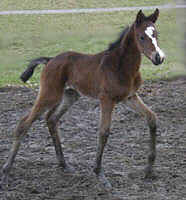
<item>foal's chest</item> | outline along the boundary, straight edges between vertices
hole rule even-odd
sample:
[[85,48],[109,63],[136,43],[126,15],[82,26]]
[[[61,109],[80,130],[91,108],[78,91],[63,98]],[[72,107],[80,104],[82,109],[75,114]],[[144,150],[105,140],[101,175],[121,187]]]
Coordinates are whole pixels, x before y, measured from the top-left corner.
[[134,95],[140,87],[142,85],[143,81],[142,81],[140,73],[137,73],[135,77],[136,78],[131,79],[127,79],[122,82],[113,82],[115,81],[109,82],[111,83],[106,86],[105,84],[105,91],[114,101],[118,103],[119,102],[123,101]]

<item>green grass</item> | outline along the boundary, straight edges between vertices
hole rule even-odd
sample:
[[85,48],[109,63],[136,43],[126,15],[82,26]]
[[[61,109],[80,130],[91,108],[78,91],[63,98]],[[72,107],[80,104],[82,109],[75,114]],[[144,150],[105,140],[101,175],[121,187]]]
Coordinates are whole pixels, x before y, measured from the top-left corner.
[[[1,16],[0,41],[0,71],[1,77],[0,82],[0,86],[22,84],[19,78],[20,75],[26,67],[29,60],[41,56],[54,56],[63,51],[73,50],[75,51],[87,53],[97,53],[107,48],[108,44],[114,40],[123,27],[133,22],[135,18],[137,11],[133,12],[121,12],[105,13],[83,14],[38,15],[21,15]],[[178,45],[179,41],[177,38],[181,38],[181,33],[175,30],[178,30],[176,22],[176,10],[161,10],[159,19],[157,23],[157,28],[160,33],[159,43],[161,48],[166,52],[166,61],[160,66],[155,66],[148,60],[144,57],[141,69],[144,79],[153,79],[166,78],[175,74],[176,73],[182,73],[182,63]],[[39,83],[40,67],[36,71],[30,81],[32,84]],[[89,7],[94,6],[93,1],[85,1],[85,7],[90,3]],[[115,0],[106,1],[109,7],[117,1]],[[166,2],[162,0],[154,1],[154,4],[161,4]],[[148,1],[140,1],[140,4],[135,4],[135,6],[144,5],[142,4]],[[12,1],[8,0],[7,7],[7,11]],[[43,1],[43,4],[50,5],[46,3],[54,1]],[[153,11],[145,11],[146,14],[150,14]],[[0,4],[4,5],[6,1],[1,1]],[[45,9],[41,6],[36,8],[39,9]],[[103,3],[96,7],[102,7]],[[17,0],[14,5],[18,5]],[[25,4],[21,4],[23,9]],[[129,1],[133,3],[138,1]],[[67,2],[65,1],[57,1],[60,2]],[[113,7],[119,6],[117,4]],[[127,4],[128,7],[131,4]]]

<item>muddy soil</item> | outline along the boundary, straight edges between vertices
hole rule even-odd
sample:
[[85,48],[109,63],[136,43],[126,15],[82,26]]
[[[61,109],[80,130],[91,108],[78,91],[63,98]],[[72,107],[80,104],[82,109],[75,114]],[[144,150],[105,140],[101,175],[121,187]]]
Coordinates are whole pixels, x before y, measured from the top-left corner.
[[[143,170],[147,162],[149,136],[147,124],[141,117],[134,113],[127,110],[123,104],[118,104],[114,111],[110,138],[105,150],[103,165],[107,176],[113,187],[113,191],[106,191],[98,181],[92,172],[95,157],[97,134],[99,118],[99,102],[95,100],[82,97],[62,118],[59,125],[61,141],[67,162],[77,171],[73,174],[65,174],[60,168],[56,159],[55,153],[51,138],[48,133],[44,116],[34,123],[23,142],[10,174],[10,185],[8,189],[4,190],[0,190],[0,200],[6,200],[82,200],[117,200],[121,199],[128,200],[186,200],[186,79],[181,78],[173,81],[168,81],[146,82],[139,93],[143,100],[148,105],[157,113],[158,118],[158,129],[157,158],[154,170],[155,178],[151,181],[145,182]],[[20,117],[26,114],[33,104],[37,91],[24,87],[6,87],[0,89],[0,169],[5,162],[12,143],[12,133]]]

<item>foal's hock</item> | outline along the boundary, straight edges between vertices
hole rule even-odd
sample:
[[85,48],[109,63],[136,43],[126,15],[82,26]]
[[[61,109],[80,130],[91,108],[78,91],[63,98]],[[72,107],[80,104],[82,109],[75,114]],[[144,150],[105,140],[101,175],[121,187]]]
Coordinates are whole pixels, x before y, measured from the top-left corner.
[[[45,65],[41,74],[39,94],[30,112],[20,120],[14,132],[14,142],[6,162],[3,167],[3,172],[2,183],[7,183],[9,174],[23,138],[35,120],[46,111],[48,111],[46,118],[48,128],[54,144],[57,158],[61,167],[66,171],[71,170],[67,164],[64,157],[62,148],[58,134],[57,123],[61,117],[78,99],[81,94],[95,98],[100,99],[101,115],[97,151],[94,168],[93,170],[101,182],[107,187],[112,187],[105,176],[102,167],[102,156],[110,131],[111,117],[114,107],[118,102],[122,102],[146,118],[150,131],[150,145],[147,168],[145,170],[147,178],[151,175],[156,156],[156,115],[147,107],[136,93],[142,83],[141,75],[139,70],[141,62],[141,55],[142,53],[151,60],[153,64],[158,65],[162,63],[165,57],[163,51],[159,48],[157,40],[157,32],[155,27],[155,23],[159,15],[159,11],[157,8],[154,13],[146,17],[140,9],[133,24],[125,29],[116,41],[109,45],[109,48],[104,51],[97,54],[85,54],[74,52],[68,52],[62,53],[53,58],[43,57],[33,60],[29,65],[25,72],[21,75],[21,79],[25,82],[31,77],[37,65],[43,63]],[[70,89],[66,88],[70,85]]]

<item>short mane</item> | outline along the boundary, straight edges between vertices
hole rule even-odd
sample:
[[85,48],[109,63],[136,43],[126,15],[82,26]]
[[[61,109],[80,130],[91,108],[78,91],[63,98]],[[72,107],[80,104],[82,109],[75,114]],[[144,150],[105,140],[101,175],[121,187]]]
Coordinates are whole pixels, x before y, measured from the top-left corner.
[[110,44],[109,43],[108,51],[111,51],[120,46],[120,44],[123,38],[129,30],[130,28],[128,25],[120,34],[117,40],[114,42]]

